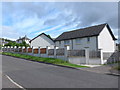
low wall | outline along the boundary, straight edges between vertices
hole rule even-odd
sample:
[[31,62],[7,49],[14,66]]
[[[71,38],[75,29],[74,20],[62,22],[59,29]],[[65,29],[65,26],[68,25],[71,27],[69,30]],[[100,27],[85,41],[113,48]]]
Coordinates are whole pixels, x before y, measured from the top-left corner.
[[68,57],[68,61],[71,63],[76,64],[85,64],[86,62],[86,61],[85,57]]
[[[68,57],[68,61],[71,63],[76,64],[86,64],[86,58],[84,57]],[[98,65],[101,64],[101,59],[99,58],[89,58],[87,65],[88,64]]]
[[97,64],[97,65],[101,64],[101,59],[99,58],[89,58],[88,64],[94,64],[92,65]]
[[61,55],[57,56],[56,57],[56,58],[61,59],[67,61],[69,59],[63,55],[64,56],[59,56]]
[[[101,64],[101,61],[102,60],[101,57],[97,57],[100,56],[97,54],[100,54],[102,56],[100,53],[100,52],[95,55],[92,54],[92,55],[93,56],[89,55],[89,50],[85,49],[87,50],[77,50],[69,51],[68,49],[68,53],[66,48],[66,51],[62,49],[58,50],[59,49],[56,49],[59,53],[54,52],[55,53],[51,53],[49,55],[49,51],[50,51],[53,52],[54,49],[49,50],[48,49],[44,48],[40,49],[34,49],[34,50],[30,48],[30,49],[25,50],[28,51],[26,52],[17,52],[11,51],[11,52],[23,54],[28,55],[40,57],[41,57],[56,58],[68,61],[71,63],[76,64]],[[107,61],[105,60],[102,61],[103,63],[103,64]],[[39,55],[38,50],[41,50]],[[29,53],[26,53],[28,52],[29,50]],[[26,49],[22,50],[23,51]],[[62,52],[65,51],[64,53]],[[55,54],[56,56],[53,55]],[[47,50],[48,50],[47,52],[46,50]]]
[[[61,59],[66,61],[68,59],[63,55],[64,56],[60,55],[62,56],[58,55],[60,56],[56,56],[56,58]],[[52,55],[47,56],[50,58],[54,58],[54,56]]]

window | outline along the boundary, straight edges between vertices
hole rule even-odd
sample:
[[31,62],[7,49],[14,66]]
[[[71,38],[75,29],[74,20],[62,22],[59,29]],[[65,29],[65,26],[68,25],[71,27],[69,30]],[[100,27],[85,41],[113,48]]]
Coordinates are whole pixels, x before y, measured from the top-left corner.
[[76,41],[76,44],[80,44],[81,43],[81,39],[79,38],[78,38],[74,41]]
[[90,42],[90,37],[88,37],[87,40],[87,42]]
[[61,41],[59,41],[59,45],[61,45]]
[[64,43],[65,45],[69,45],[70,41],[69,43],[69,40],[65,40]]

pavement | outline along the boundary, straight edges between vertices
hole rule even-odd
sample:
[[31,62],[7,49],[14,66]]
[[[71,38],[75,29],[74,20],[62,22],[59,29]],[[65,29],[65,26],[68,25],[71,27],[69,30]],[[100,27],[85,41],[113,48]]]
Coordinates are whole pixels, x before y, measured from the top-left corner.
[[111,69],[115,66],[118,66],[115,64],[111,64],[107,65],[85,65],[91,67],[89,68],[79,68],[79,69],[92,72],[106,74],[113,75],[120,76],[120,71],[113,69]]
[[[21,88],[21,87],[25,89],[26,88],[118,88],[118,77],[116,76],[108,75],[100,73],[91,72],[87,71],[74,69],[62,67],[51,65],[46,64],[42,63],[34,62],[23,59],[7,56],[2,55],[2,72],[4,76],[3,77],[2,83],[3,88],[9,88],[10,86],[14,88],[15,87]],[[10,78],[10,79],[7,77],[5,76],[9,76]],[[11,83],[11,84],[9,83],[10,81]],[[5,80],[6,79],[8,80]],[[14,86],[15,85],[17,86]]]

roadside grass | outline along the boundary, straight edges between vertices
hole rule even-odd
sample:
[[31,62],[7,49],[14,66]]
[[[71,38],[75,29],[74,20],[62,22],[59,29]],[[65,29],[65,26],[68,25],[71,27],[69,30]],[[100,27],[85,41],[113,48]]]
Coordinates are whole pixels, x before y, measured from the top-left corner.
[[6,52],[2,52],[3,55],[7,55],[16,57],[30,60],[35,61],[46,63],[54,64],[63,66],[67,66],[77,68],[84,68],[89,66],[84,66],[68,63],[70,62],[59,59],[51,58],[46,58],[33,56],[21,54],[14,53]]
[[119,66],[114,66],[113,69],[118,70],[120,70],[120,66],[118,65]]
[[89,67],[87,66],[83,66],[74,64],[68,63],[63,63],[58,65],[68,66],[80,68],[83,67],[84,68],[85,67]]

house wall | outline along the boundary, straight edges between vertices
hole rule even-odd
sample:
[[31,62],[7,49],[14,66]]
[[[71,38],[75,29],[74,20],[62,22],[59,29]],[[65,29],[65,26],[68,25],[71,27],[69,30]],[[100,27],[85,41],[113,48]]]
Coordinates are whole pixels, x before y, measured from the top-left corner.
[[24,41],[28,44],[30,44],[29,41],[30,40],[19,40],[15,42],[18,43],[22,43]]
[[18,41],[15,42],[17,43],[22,43],[22,40],[18,40]]
[[[83,47],[89,47],[90,50],[97,50],[97,48],[98,50],[96,41],[97,37],[95,36],[91,37],[90,36],[90,40],[88,43],[87,38],[88,37],[84,38],[81,38],[81,42],[79,44],[75,42],[77,41],[75,39],[69,40],[70,42],[69,47],[70,45],[70,49],[78,50],[79,49],[86,49]],[[56,41],[56,43],[55,41],[56,46],[61,47],[61,48],[65,46],[64,41]],[[61,42],[61,44],[59,43]]]
[[105,52],[114,52],[115,50],[115,42],[111,36],[111,35],[108,30],[106,26],[102,31],[98,37],[98,49],[102,49],[104,53]]
[[34,47],[40,47],[38,46],[44,47],[54,45],[54,42],[50,39],[44,35],[42,35],[36,38],[32,41],[31,40],[31,45],[30,43],[31,47],[33,46]]
[[81,43],[80,44],[76,44],[76,42],[74,38],[73,40],[73,49],[77,49],[75,50],[80,49],[85,49],[85,47],[89,47],[90,50],[97,50],[96,41],[96,36],[92,37],[90,37],[90,41],[88,43],[87,38],[81,38]]
[[28,44],[30,44],[29,41],[31,40],[26,40],[24,41]]

